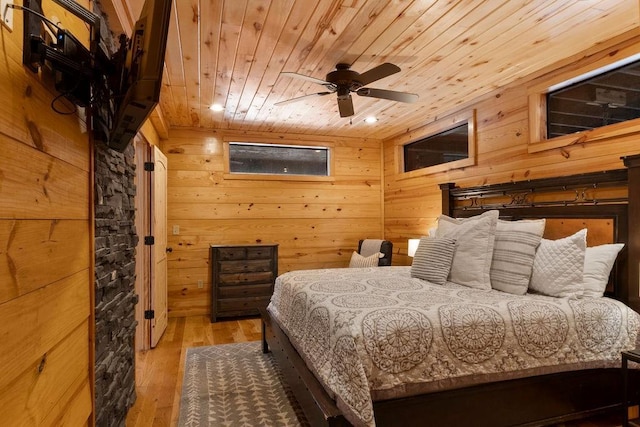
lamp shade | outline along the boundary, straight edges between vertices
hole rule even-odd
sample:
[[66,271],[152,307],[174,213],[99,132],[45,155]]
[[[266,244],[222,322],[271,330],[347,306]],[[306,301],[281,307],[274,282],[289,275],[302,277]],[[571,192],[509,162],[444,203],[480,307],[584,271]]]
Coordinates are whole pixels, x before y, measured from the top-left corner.
[[415,257],[414,256],[419,245],[420,239],[408,239],[408,256],[413,257]]

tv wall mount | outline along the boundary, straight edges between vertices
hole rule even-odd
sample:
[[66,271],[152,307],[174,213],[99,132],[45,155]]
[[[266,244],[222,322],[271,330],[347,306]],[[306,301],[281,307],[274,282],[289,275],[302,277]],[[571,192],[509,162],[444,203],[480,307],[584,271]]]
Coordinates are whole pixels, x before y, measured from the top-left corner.
[[[45,67],[51,70],[59,96],[53,99],[51,106],[57,112],[63,114],[74,113],[76,106],[87,108],[87,116],[90,120],[89,125],[96,140],[101,140],[118,151],[124,150],[159,99],[159,90],[141,100],[128,97],[128,92],[136,75],[139,60],[143,54],[143,50],[124,35],[118,38],[119,49],[110,55],[101,39],[101,18],[72,0],[51,0],[89,25],[89,47],[79,41],[73,34],[45,16],[42,7],[42,0],[23,0],[23,5],[7,4],[1,13],[4,17],[9,8],[23,11],[24,30],[23,39],[23,64],[35,74]],[[165,39],[162,49],[166,46],[166,31],[172,0],[159,0],[163,13],[161,17]],[[62,96],[74,104],[74,111],[62,111],[56,107],[56,102]],[[134,40],[139,40],[146,30],[144,26],[134,31]]]

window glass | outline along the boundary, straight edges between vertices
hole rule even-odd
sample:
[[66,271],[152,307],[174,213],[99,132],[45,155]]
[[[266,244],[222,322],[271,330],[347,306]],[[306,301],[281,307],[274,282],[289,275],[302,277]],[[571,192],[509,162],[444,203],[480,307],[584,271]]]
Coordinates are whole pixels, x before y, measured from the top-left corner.
[[404,172],[409,172],[415,170],[468,158],[469,150],[468,123],[465,123],[443,132],[435,134],[411,143],[404,146]]
[[329,149],[325,147],[293,146],[287,145],[267,144],[236,142],[229,142],[229,169],[231,173],[252,174],[329,176]]
[[547,139],[623,122],[640,117],[640,62],[635,62],[630,64],[608,71],[563,88],[547,93]]

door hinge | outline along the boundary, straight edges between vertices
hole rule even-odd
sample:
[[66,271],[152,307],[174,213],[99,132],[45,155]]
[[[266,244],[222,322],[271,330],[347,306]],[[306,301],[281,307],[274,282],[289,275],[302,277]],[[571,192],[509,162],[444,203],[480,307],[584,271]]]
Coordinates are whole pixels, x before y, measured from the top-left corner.
[[145,162],[144,165],[144,170],[150,172],[155,170],[155,166],[154,162]]
[[144,313],[144,317],[146,320],[150,320],[155,318],[155,311],[153,310],[146,310]]
[[144,239],[144,244],[147,245],[153,245],[155,244],[155,240],[154,236],[145,236]]

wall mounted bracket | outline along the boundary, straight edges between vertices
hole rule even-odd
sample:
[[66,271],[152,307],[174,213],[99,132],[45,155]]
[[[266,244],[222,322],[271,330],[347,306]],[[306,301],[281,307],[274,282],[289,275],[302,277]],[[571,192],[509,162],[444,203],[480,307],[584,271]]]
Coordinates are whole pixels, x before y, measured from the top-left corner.
[[11,31],[13,30],[13,9],[6,6],[14,0],[0,0],[0,15],[2,16],[1,23]]

